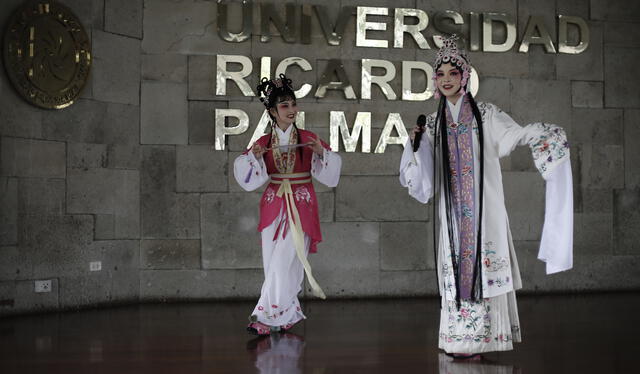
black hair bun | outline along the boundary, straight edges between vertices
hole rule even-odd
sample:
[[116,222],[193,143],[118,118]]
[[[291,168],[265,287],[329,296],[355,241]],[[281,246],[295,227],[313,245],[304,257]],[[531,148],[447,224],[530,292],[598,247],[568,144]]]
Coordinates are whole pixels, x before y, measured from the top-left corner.
[[282,96],[291,97],[295,100],[295,95],[292,86],[292,79],[287,78],[285,74],[279,74],[279,77],[273,80],[263,77],[257,87],[257,90],[261,101],[267,109],[273,108],[275,106],[277,98]]

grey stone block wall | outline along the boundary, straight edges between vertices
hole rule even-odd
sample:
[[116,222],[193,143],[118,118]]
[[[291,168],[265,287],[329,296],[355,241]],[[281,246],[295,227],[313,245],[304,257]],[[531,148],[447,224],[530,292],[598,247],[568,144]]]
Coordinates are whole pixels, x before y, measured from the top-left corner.
[[[401,60],[434,60],[432,21],[425,34],[432,49],[420,51],[408,36],[403,50],[355,47],[355,17],[349,19],[341,46],[329,46],[316,19],[311,22],[311,44],[288,44],[275,34],[269,43],[260,42],[259,9],[254,9],[253,36],[241,44],[222,41],[216,30],[217,2],[197,0],[59,0],[77,13],[92,40],[93,62],[90,78],[79,99],[70,107],[56,111],[34,108],[17,95],[5,73],[0,74],[0,315],[138,301],[256,298],[263,278],[257,205],[263,188],[248,194],[233,180],[233,161],[246,147],[263,109],[256,97],[244,97],[236,85],[228,82],[226,97],[215,93],[216,54],[247,55],[254,65],[248,80],[253,90],[258,82],[261,56],[272,56],[272,71],[284,57],[297,56],[308,59],[314,70],[289,69],[297,85],[304,81],[315,85],[312,94],[298,101],[306,114],[306,127],[329,141],[329,110],[342,110],[351,124],[357,112],[372,112],[371,149],[375,149],[388,113],[398,112],[409,129],[417,115],[435,110],[433,99],[426,102],[388,101],[377,86],[372,87],[372,100],[345,100],[341,91],[331,91],[321,100],[312,96],[329,58],[340,58],[359,98],[361,58],[390,60],[399,71],[390,86],[400,96]],[[456,10],[463,15],[462,35],[469,34],[469,12],[505,12],[517,18],[517,44],[507,53],[471,52],[472,62],[481,77],[478,100],[495,103],[522,124],[540,121],[556,123],[566,128],[572,148],[575,218],[574,270],[546,277],[543,263],[536,258],[544,216],[544,182],[535,169],[528,150],[521,147],[501,161],[508,212],[526,292],[569,292],[640,289],[639,266],[640,196],[640,70],[635,68],[640,57],[640,7],[633,1],[605,0],[403,0],[395,3],[379,0],[343,0],[326,4],[330,17],[336,17],[342,5],[390,7],[390,17],[372,17],[372,21],[387,20],[387,31],[370,32],[372,37],[392,41],[393,7],[419,8],[433,16],[438,10]],[[433,251],[432,204],[422,205],[409,197],[397,180],[402,147],[390,144],[384,154],[345,153],[341,142],[342,180],[336,189],[316,183],[324,240],[310,259],[316,277],[329,297],[423,296],[436,294]],[[540,45],[532,45],[528,54],[516,52],[529,15],[541,15],[553,39],[557,43],[556,14],[584,17],[591,33],[589,49],[579,55],[547,54]],[[225,151],[213,150],[215,109],[242,109],[249,115],[251,127],[244,135],[228,137]],[[21,0],[6,0],[0,7],[2,26]],[[239,0],[228,7],[231,29],[240,23]],[[51,280],[51,292],[34,293],[34,281]],[[92,272],[89,264],[100,261],[101,270]],[[415,78],[414,87],[426,84],[421,76]],[[301,0],[295,4],[321,4],[317,1]],[[496,30],[493,38],[500,40],[502,31]]]

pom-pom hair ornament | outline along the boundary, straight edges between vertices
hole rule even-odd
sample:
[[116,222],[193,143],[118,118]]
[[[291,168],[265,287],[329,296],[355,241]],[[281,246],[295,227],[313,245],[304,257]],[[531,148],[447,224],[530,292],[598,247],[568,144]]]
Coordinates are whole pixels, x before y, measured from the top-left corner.
[[[442,64],[449,63],[460,70],[462,74],[461,85],[461,94],[465,95],[466,91],[465,88],[469,80],[471,72],[471,68],[467,54],[463,49],[459,49],[457,44],[458,36],[454,34],[447,38],[443,37],[442,40],[442,46],[437,53],[434,66],[436,71]],[[436,99],[440,98],[441,94],[436,84],[436,89],[434,95]],[[435,85],[436,77],[435,73],[432,78]]]
[[275,108],[277,98],[290,98],[295,100],[295,95],[292,86],[292,81],[283,74],[280,74],[278,78],[271,80],[265,77],[263,77],[260,83],[257,87],[257,90],[260,96],[261,101],[267,109]]

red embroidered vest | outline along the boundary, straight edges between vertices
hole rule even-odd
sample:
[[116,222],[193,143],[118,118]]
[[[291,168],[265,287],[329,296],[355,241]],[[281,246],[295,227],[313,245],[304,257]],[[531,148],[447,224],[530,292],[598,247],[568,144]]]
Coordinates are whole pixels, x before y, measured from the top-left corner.
[[[309,183],[292,184],[292,189],[296,206],[299,213],[302,229],[311,238],[310,253],[317,253],[317,244],[322,240],[317,199],[313,184]],[[258,230],[261,231],[274,222],[282,209],[285,213],[284,219],[278,223],[277,235],[285,236],[290,234],[286,218],[286,209],[283,198],[276,194],[281,185],[270,182],[262,196],[260,204],[260,219]],[[290,152],[282,152],[274,158],[274,151],[267,151],[263,157],[268,174],[282,174],[276,165],[277,161],[281,167],[290,162],[294,163],[292,173],[302,173],[311,171],[313,152],[311,147],[292,148]],[[309,131],[298,129],[299,143],[307,143],[312,139],[317,139],[316,135]],[[268,145],[271,135],[267,134],[258,139],[256,143],[264,147]],[[330,148],[326,143],[322,142],[323,147],[330,150]]]

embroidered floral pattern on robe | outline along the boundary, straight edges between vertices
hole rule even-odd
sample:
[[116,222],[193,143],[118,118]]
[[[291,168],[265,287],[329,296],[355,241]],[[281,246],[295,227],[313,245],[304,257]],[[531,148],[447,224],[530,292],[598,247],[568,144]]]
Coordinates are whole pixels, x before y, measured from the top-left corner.
[[[509,265],[509,258],[497,256],[494,246],[493,242],[489,241],[489,242],[484,243],[482,253],[482,261],[486,271],[489,272],[496,272],[508,267]],[[493,285],[490,282],[489,285]]]
[[493,278],[489,278],[487,279],[487,283],[489,286],[493,286],[502,287],[510,283],[511,279],[511,278],[507,276],[508,277],[503,278],[499,277],[494,279]]
[[[293,173],[296,159],[296,147],[289,147],[289,149],[283,152],[281,147],[277,147],[280,143],[277,131],[272,131],[271,140],[272,148],[273,146],[272,152],[275,165],[279,173],[286,174]],[[289,144],[296,144],[298,137],[297,132],[295,127],[292,127],[288,145]]]
[[459,312],[457,309],[455,303],[448,303],[448,327],[447,331],[441,331],[439,337],[449,343],[462,341],[479,343],[504,342],[508,342],[513,340],[513,333],[519,332],[519,326],[515,325],[511,325],[511,333],[492,331],[491,308],[490,304],[485,300],[475,301],[467,300],[463,300]]
[[446,109],[447,129],[447,140],[449,153],[450,183],[457,221],[459,247],[456,256],[459,260],[459,283],[461,299],[469,299],[473,288],[475,261],[476,257],[476,239],[475,192],[473,147],[473,133],[472,128],[474,119],[472,110],[467,98],[464,97],[458,121],[454,121],[448,108]]
[[303,201],[307,203],[309,203],[310,202],[312,197],[307,188],[304,185],[297,188],[294,193],[294,196],[297,202],[299,202]]
[[569,144],[564,129],[556,125],[543,123],[536,123],[531,125],[539,128],[540,134],[537,138],[526,139],[532,152],[534,162],[541,175],[546,176],[546,172],[550,169],[551,164],[556,164],[562,159],[568,155]]
[[275,193],[273,189],[269,187],[265,192],[265,196],[264,198],[266,203],[268,204],[272,203],[275,197]]
[[273,304],[270,308],[259,305],[257,306],[257,310],[261,312],[265,318],[269,320],[277,318],[288,312],[291,308],[295,306],[297,312],[301,311],[300,307],[296,305],[296,301],[294,300],[291,305],[287,308],[280,310],[279,309],[278,305]]

